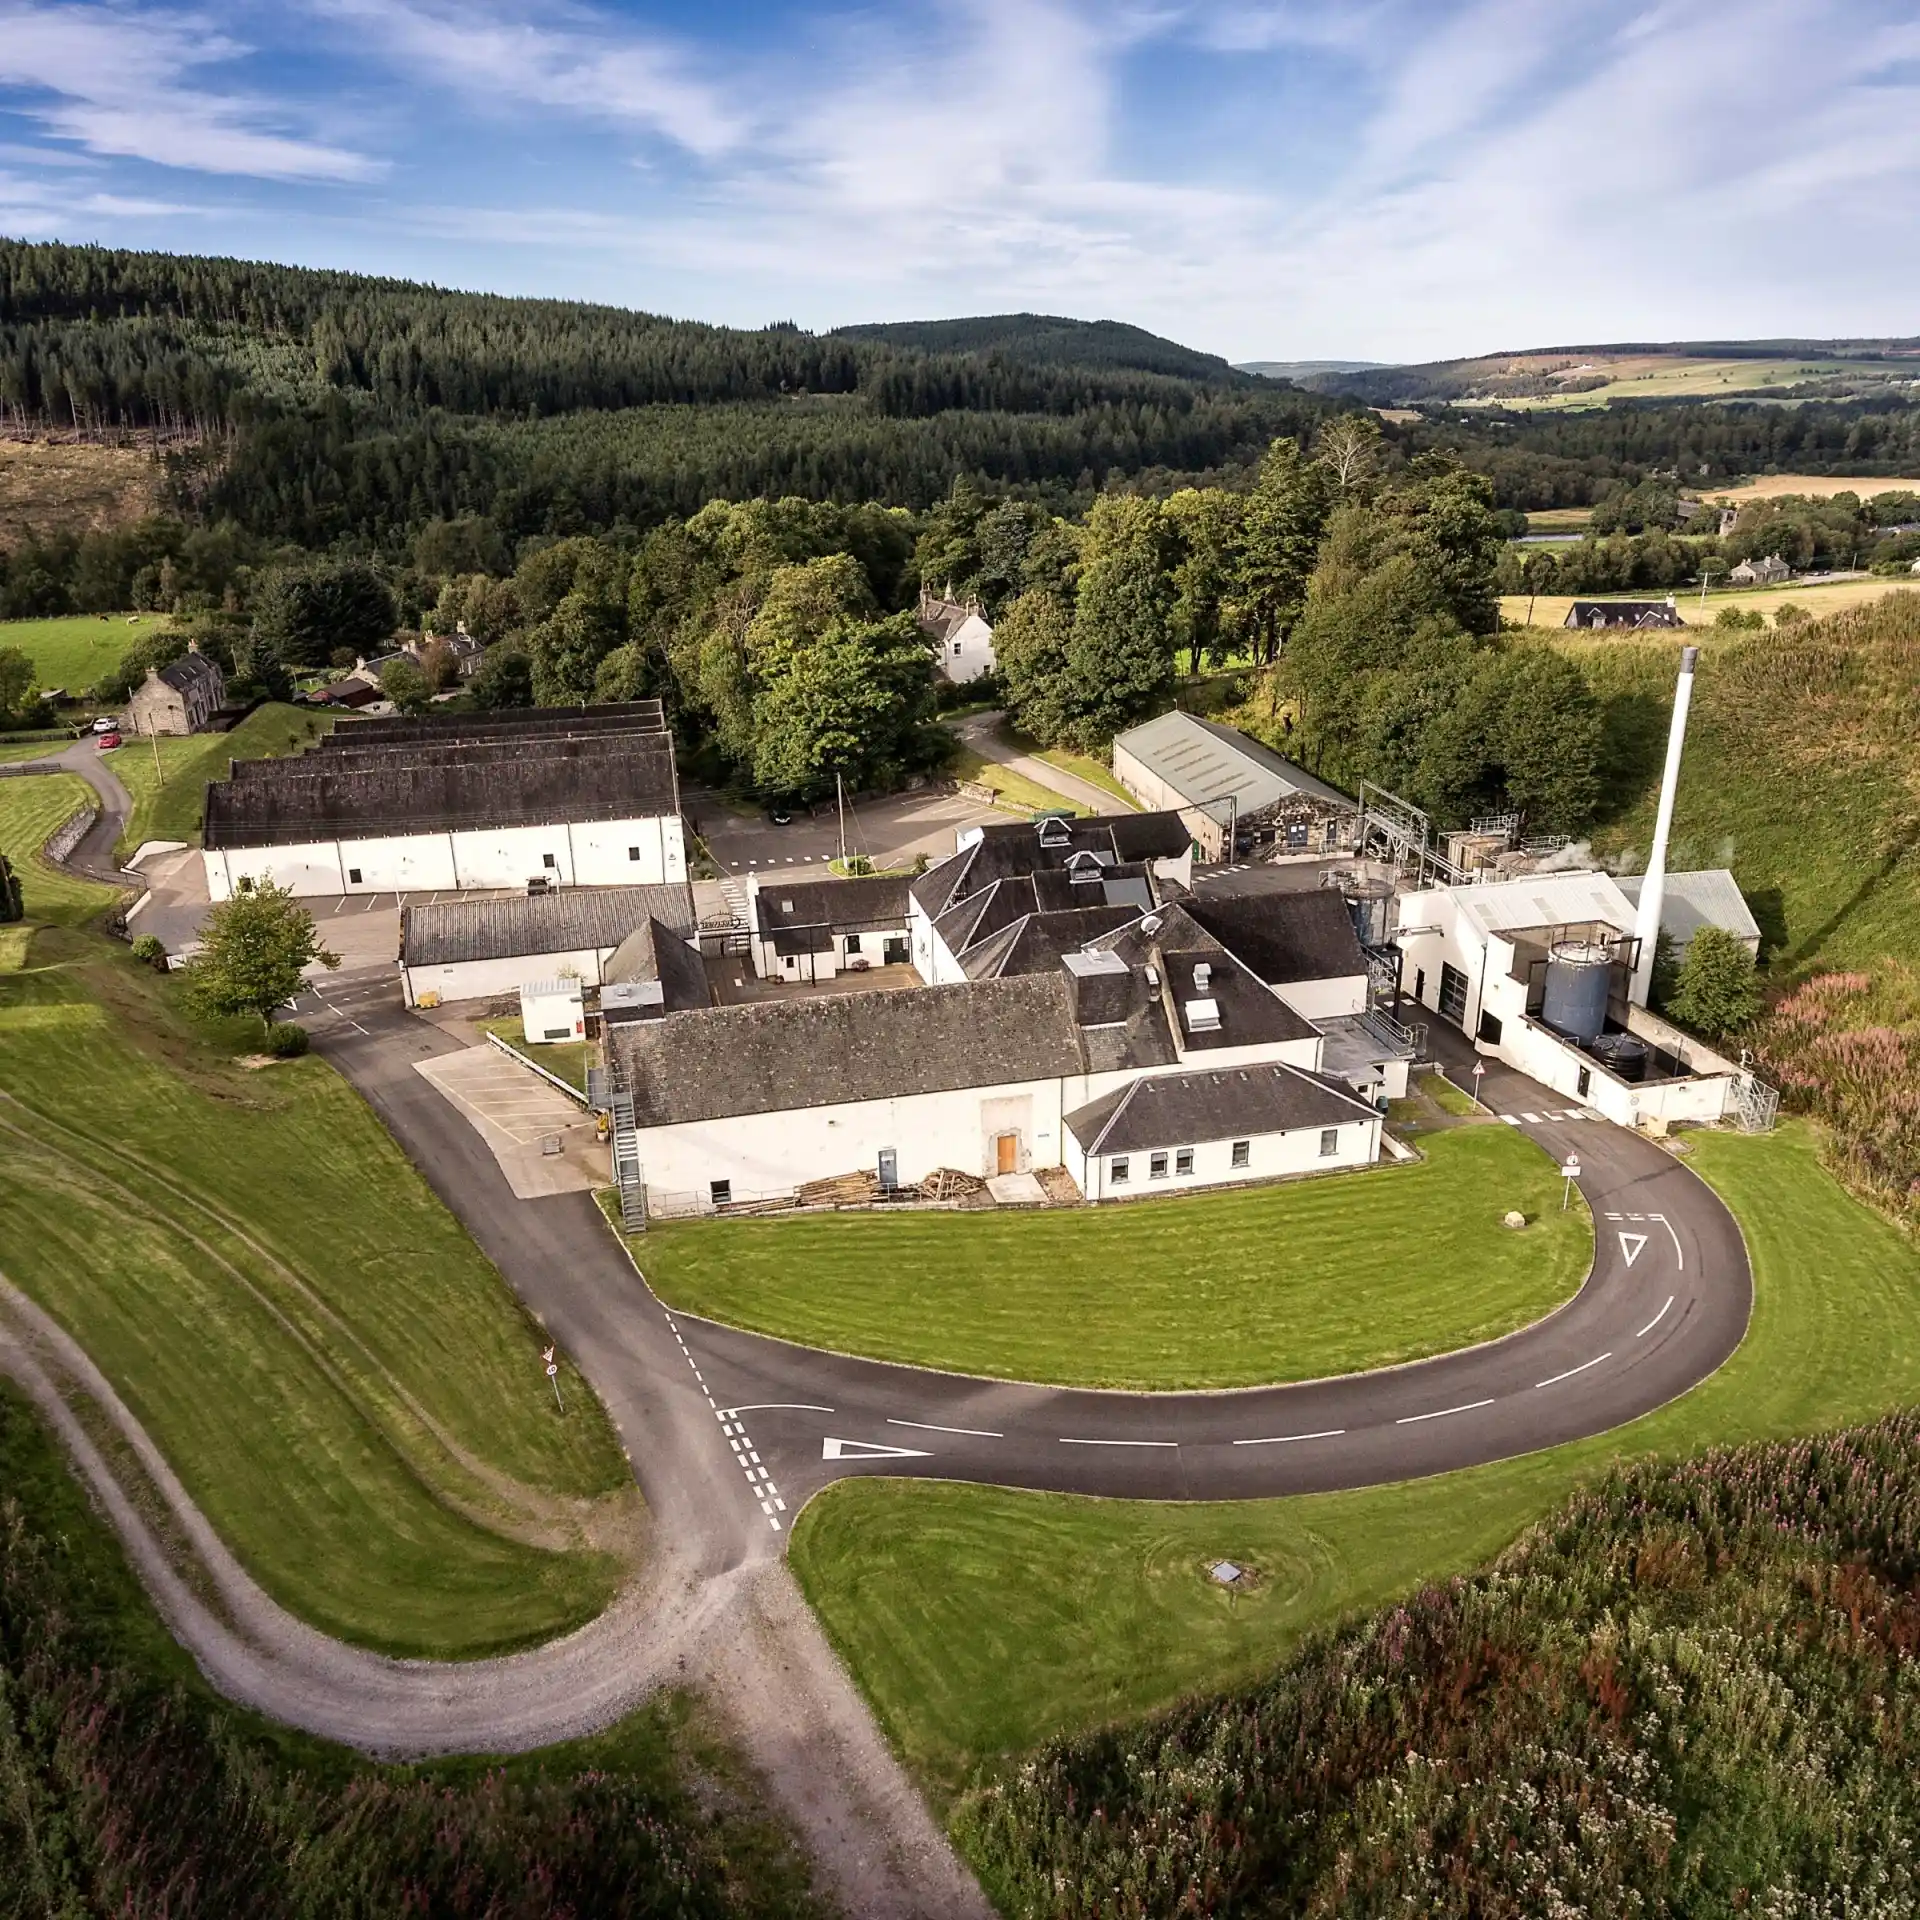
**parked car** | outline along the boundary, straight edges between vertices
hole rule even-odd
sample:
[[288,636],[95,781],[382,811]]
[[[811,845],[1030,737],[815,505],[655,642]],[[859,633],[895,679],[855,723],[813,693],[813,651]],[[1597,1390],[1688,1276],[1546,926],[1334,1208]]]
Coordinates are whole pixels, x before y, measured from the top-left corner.
[[119,724],[115,718],[108,716],[95,717],[91,724],[90,731],[97,735],[118,732]]
[[122,743],[121,735],[117,732],[108,732],[97,736],[96,743],[97,749],[102,752],[118,749]]

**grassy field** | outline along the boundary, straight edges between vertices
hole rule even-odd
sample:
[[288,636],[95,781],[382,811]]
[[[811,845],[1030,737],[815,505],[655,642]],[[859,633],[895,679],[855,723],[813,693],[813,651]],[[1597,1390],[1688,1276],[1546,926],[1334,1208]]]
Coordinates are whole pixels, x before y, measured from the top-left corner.
[[57,871],[40,858],[40,847],[63,823],[92,802],[92,791],[76,775],[15,776],[0,781],[0,851],[8,856],[21,879],[24,905],[29,920],[50,924],[75,925],[107,907],[118,897],[114,889]]
[[526,1041],[523,1022],[518,1015],[476,1023],[483,1032],[492,1034],[512,1047],[515,1052],[585,1093],[587,1085],[587,1068],[597,1056],[597,1048],[585,1042],[566,1042],[530,1044]]
[[36,936],[31,967],[0,978],[0,1269],[62,1321],[108,1374],[225,1539],[277,1600],[324,1629],[393,1653],[464,1658],[541,1640],[590,1618],[613,1592],[631,1536],[631,1489],[616,1439],[598,1403],[569,1368],[562,1417],[541,1372],[539,1330],[361,1100],[317,1058],[250,1073],[233,1063],[237,1035],[198,1029],[178,1011],[178,982],[150,973],[94,935],[55,929]]
[[1737,506],[1752,500],[1791,495],[1826,497],[1842,492],[1855,492],[1864,500],[1883,492],[1920,488],[1920,479],[1891,478],[1884,476],[1832,476],[1781,474],[1762,476],[1733,487],[1713,490],[1706,495],[1710,500]]
[[1566,391],[1530,396],[1500,395],[1490,402],[1462,401],[1462,405],[1493,404],[1524,410],[1572,410],[1606,406],[1614,402],[1653,399],[1727,399],[1761,389],[1787,387],[1849,375],[1876,374],[1912,377],[1910,362],[1862,359],[1842,362],[1794,357],[1773,359],[1711,358],[1667,354],[1623,356],[1552,356],[1556,361],[1577,358],[1594,373],[1607,376],[1607,384],[1582,391]]
[[[1820,1167],[1809,1131],[1791,1124],[1772,1137],[1695,1136],[1696,1164],[1738,1214],[1755,1263],[1756,1309],[1746,1343],[1722,1371],[1679,1401],[1616,1434],[1470,1472],[1356,1492],[1267,1502],[1180,1505],[1104,1501],[877,1479],[842,1482],[812,1501],[795,1527],[791,1559],[803,1587],[903,1757],[939,1799],[952,1795],[978,1766],[1001,1764],[1047,1736],[1145,1712],[1186,1694],[1240,1683],[1275,1661],[1308,1630],[1490,1557],[1579,1480],[1626,1456],[1687,1453],[1712,1443],[1781,1437],[1862,1419],[1913,1401],[1920,1376],[1920,1250],[1895,1228],[1848,1197]],[[1253,1569],[1257,1584],[1234,1598],[1206,1581],[1205,1566],[1223,1555]]]
[[987,760],[972,748],[959,744],[948,761],[947,771],[954,779],[982,784],[994,790],[997,804],[1022,813],[1048,811],[1079,815],[1090,811],[999,763]]
[[[1550,1160],[1509,1128],[1488,1126],[1446,1132],[1421,1163],[1272,1186],[1061,1211],[826,1215],[811,1219],[663,1222],[636,1249],[651,1285],[672,1306],[806,1343],[973,1374],[1080,1385],[1151,1389],[1239,1386],[1293,1380],[1399,1362],[1493,1337],[1536,1319],[1575,1291],[1591,1262],[1591,1233],[1585,1214],[1559,1212],[1560,1183]],[[1434,1265],[1410,1279],[1404,1249],[1426,1247]],[[1510,1207],[1534,1223],[1518,1234],[1500,1225]]]
[[[1671,854],[1674,867],[1731,866],[1766,936],[1765,956],[1775,978],[1794,978],[1818,966],[1868,964],[1880,956],[1910,953],[1920,905],[1920,776],[1911,721],[1920,688],[1920,594],[1908,594],[1810,629],[1712,637],[1700,667],[1678,797]],[[1594,837],[1601,854],[1642,861],[1649,841],[1676,666],[1674,638],[1567,638],[1559,643],[1585,666],[1607,706],[1610,762],[1620,774],[1609,824]]]
[[[1771,619],[1783,605],[1794,603],[1816,619],[1879,601],[1891,593],[1913,590],[1919,583],[1909,577],[1877,577],[1807,587],[1767,588],[1709,592],[1703,605],[1699,590],[1675,590],[1676,609],[1689,626],[1711,626],[1723,605],[1758,612]],[[1527,620],[1530,604],[1534,629],[1560,630],[1575,599],[1665,599],[1664,591],[1648,590],[1639,594],[1501,596],[1502,619],[1518,624]]]
[[41,687],[63,687],[76,698],[117,665],[133,640],[163,624],[167,616],[157,614],[111,615],[88,614],[44,619],[0,622],[0,648],[19,648],[34,661]]
[[225,777],[230,760],[278,757],[298,751],[333,728],[335,716],[272,703],[257,709],[231,733],[130,740],[114,757],[114,769],[133,799],[133,812],[119,848],[124,856],[149,839],[198,842],[203,819],[205,790],[210,781]]

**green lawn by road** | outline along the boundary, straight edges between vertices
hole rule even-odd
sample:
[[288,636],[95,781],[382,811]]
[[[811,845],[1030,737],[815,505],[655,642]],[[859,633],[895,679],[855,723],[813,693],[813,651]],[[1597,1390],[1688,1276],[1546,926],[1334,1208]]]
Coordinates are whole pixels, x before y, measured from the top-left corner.
[[540,1640],[578,1624],[603,1607],[620,1575],[604,1544],[620,1540],[631,1487],[615,1436],[597,1401],[569,1368],[562,1416],[540,1366],[540,1332],[361,1100],[318,1058],[251,1073],[232,1064],[233,1039],[194,1027],[177,1010],[178,988],[92,934],[55,929],[37,935],[30,970],[0,975],[0,1270],[61,1320],[103,1368],[227,1542],[281,1604],[330,1632],[397,1653],[463,1658]]
[[40,858],[40,848],[61,825],[92,802],[92,792],[77,775],[59,774],[16,776],[0,780],[0,852],[8,856],[21,879],[25,911],[30,921],[75,925],[113,903],[115,889],[57,871]]
[[334,716],[281,704],[269,704],[258,709],[230,733],[152,739],[131,737],[112,758],[113,766],[133,801],[133,811],[118,850],[125,856],[147,840],[176,840],[194,844],[200,840],[207,783],[225,777],[231,760],[281,757],[299,751],[333,728]]
[[[979,1765],[999,1763],[1049,1736],[1143,1713],[1185,1694],[1234,1685],[1273,1663],[1311,1629],[1492,1556],[1577,1481],[1622,1457],[1790,1435],[1871,1418],[1920,1395],[1920,1248],[1847,1195],[1819,1166],[1813,1136],[1797,1122],[1768,1138],[1697,1136],[1695,1164],[1735,1209],[1755,1262],[1756,1308],[1746,1343],[1721,1372],[1676,1403],[1615,1434],[1483,1469],[1358,1492],[1262,1502],[1183,1505],[1063,1498],[957,1485],[864,1479],[838,1483],[807,1506],[794,1531],[791,1558],[804,1589],[907,1763],[940,1799],[956,1791]],[[1258,1585],[1234,1599],[1206,1581],[1204,1566],[1223,1555],[1254,1569]]]
[[[635,1247],[654,1290],[675,1307],[802,1342],[933,1367],[1028,1380],[1144,1389],[1244,1385],[1302,1379],[1403,1361],[1495,1337],[1538,1318],[1575,1292],[1591,1262],[1591,1231],[1584,1211],[1560,1212],[1561,1184],[1549,1159],[1512,1129],[1482,1125],[1435,1136],[1424,1162],[1272,1186],[1059,1211],[872,1214],[662,1223]],[[1507,1209],[1520,1209],[1533,1224],[1517,1233],[1500,1224]],[[1422,1248],[1425,1262],[1410,1268],[1408,1249]]]

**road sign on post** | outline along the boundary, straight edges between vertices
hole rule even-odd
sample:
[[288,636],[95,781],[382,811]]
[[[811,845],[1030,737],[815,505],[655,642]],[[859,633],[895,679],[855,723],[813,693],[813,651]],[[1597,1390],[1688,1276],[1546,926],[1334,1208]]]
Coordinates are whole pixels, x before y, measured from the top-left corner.
[[557,1348],[550,1347],[542,1351],[546,1374],[552,1384],[555,1395],[557,1408],[564,1414],[564,1408],[557,1379],[558,1369],[555,1357]]
[[1563,1190],[1563,1212],[1570,1208],[1570,1196],[1572,1183],[1581,1175],[1581,1168],[1577,1158],[1570,1158],[1561,1168],[1565,1183]]

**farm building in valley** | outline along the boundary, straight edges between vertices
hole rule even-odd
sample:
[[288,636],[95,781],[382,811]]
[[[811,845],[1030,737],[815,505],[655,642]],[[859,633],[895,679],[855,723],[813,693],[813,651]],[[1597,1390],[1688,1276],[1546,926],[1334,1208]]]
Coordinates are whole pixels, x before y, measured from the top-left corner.
[[1358,810],[1346,795],[1237,730],[1175,710],[1118,735],[1113,742],[1113,770],[1119,781],[1144,807],[1176,811],[1204,861],[1231,859],[1234,842],[1249,831],[1272,841],[1280,851],[1299,854],[1337,853],[1351,846]]
[[1608,630],[1612,629],[1629,630],[1674,629],[1685,625],[1674,596],[1668,595],[1662,600],[1575,600],[1566,615],[1564,626],[1570,629]]
[[657,701],[574,711],[373,721],[342,726],[296,758],[235,763],[207,795],[203,854],[211,898],[227,899],[244,880],[270,880],[302,895],[676,884],[687,878],[673,746]]

